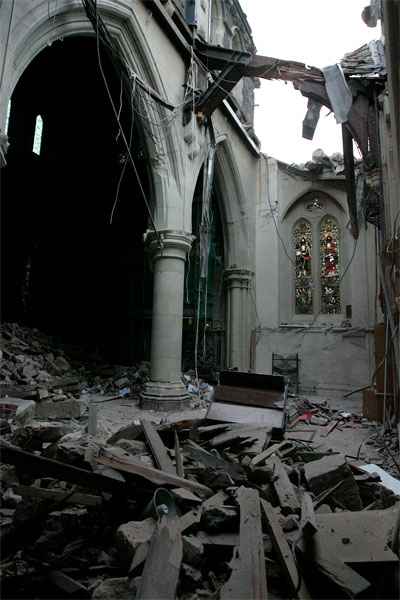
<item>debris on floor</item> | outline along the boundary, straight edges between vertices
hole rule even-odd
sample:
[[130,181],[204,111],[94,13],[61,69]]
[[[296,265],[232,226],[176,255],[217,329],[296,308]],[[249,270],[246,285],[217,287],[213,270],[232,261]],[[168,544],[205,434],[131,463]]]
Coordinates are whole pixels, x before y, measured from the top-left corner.
[[[13,323],[5,323],[0,326],[0,333],[2,358],[0,364],[0,397],[16,398],[35,401],[41,418],[76,417],[80,405],[72,400],[85,399],[86,394],[95,393],[117,398],[139,394],[142,386],[149,378],[149,364],[144,362],[132,367],[106,364],[95,352],[91,354],[85,349],[62,345],[53,338],[39,331]],[[3,404],[0,408],[4,414]]]
[[[385,477],[362,467],[362,463],[335,451],[322,451],[311,442],[293,439],[294,427],[277,437],[272,428],[261,424],[239,424],[201,419],[155,424],[143,419],[128,423],[102,444],[75,420],[31,420],[22,424],[11,412],[1,443],[1,569],[3,598],[181,598],[185,600],[243,598],[396,598],[396,577],[399,567],[400,498],[385,486]],[[298,404],[299,415],[329,416],[327,425],[317,427],[329,430],[336,419],[347,423],[348,416],[332,415],[325,406],[318,408]],[[297,416],[292,410],[292,424]]]

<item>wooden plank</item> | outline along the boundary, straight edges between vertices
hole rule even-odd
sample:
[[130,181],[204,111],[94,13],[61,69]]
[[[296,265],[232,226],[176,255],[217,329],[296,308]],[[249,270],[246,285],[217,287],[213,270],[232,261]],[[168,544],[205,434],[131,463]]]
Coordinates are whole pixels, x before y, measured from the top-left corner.
[[20,471],[41,477],[47,476],[79,485],[85,488],[96,489],[113,493],[126,493],[127,488],[126,483],[111,477],[76,467],[51,459],[21,450],[0,440],[1,459],[5,463],[15,465]]
[[309,600],[310,596],[304,582],[300,576],[297,569],[296,563],[278,519],[277,515],[271,505],[266,501],[261,498],[261,505],[267,521],[268,529],[272,539],[273,546],[292,593],[296,597],[300,600]]
[[274,444],[253,458],[250,464],[253,468],[264,462],[271,456],[274,454],[281,457],[281,452],[279,452],[285,448],[283,447],[290,445],[291,447],[291,451],[295,449],[293,445],[287,440],[277,444]]
[[179,518],[164,516],[157,525],[151,541],[136,597],[142,600],[154,600],[155,598],[166,600],[175,600],[182,558],[182,545],[181,530],[179,524]]
[[233,559],[231,576],[222,588],[220,596],[221,600],[249,600],[262,600],[268,598],[263,539],[261,520],[260,501],[258,490],[240,487],[236,493],[240,508],[240,523],[239,544]]
[[311,497],[309,493],[304,493],[302,497],[301,508],[301,512],[300,529],[303,531],[304,535],[310,537],[315,534],[318,530],[316,519],[314,511],[313,502]]
[[184,479],[175,475],[161,471],[145,465],[140,464],[126,457],[118,457],[112,454],[113,453],[105,450],[106,454],[101,455],[96,459],[97,463],[112,467],[117,470],[141,477],[156,485],[170,485],[174,487],[180,487],[206,496],[210,496],[214,493],[209,488],[199,483],[189,480]]
[[270,430],[267,426],[252,425],[250,426],[246,426],[229,431],[221,434],[209,440],[209,444],[213,447],[216,447],[229,444],[229,443],[246,439],[256,438],[261,436],[270,432]]
[[[28,486],[20,485],[15,488],[15,493],[23,497],[38,498],[57,501],[65,499],[65,491],[40,488],[36,486]],[[88,506],[97,506],[102,504],[103,500],[101,496],[92,495],[76,492],[64,500],[66,504],[78,504]]]
[[207,466],[214,468],[221,469],[229,474],[232,479],[236,482],[243,482],[246,478],[246,473],[241,465],[231,463],[208,452],[190,440],[185,446],[185,452],[193,459]]
[[176,475],[176,470],[172,462],[167,453],[167,451],[158,433],[150,422],[143,419],[141,422],[146,441],[151,450],[153,457],[158,468],[164,472]]
[[183,477],[184,477],[184,472],[183,459],[182,455],[181,450],[178,433],[177,432],[175,428],[174,434],[174,438],[175,444],[174,443],[175,450],[176,472],[178,476]]
[[294,487],[290,481],[283,464],[277,456],[271,456],[266,463],[273,471],[273,485],[279,501],[283,514],[297,513],[300,514],[300,503]]
[[[202,506],[201,506],[189,511],[179,518],[179,524],[180,532],[183,533],[193,525],[200,523],[203,509],[215,505],[222,504],[228,498],[225,492],[221,490],[203,502]],[[133,559],[130,570],[131,572],[139,567],[145,560],[147,556],[149,546],[148,542],[140,545]]]

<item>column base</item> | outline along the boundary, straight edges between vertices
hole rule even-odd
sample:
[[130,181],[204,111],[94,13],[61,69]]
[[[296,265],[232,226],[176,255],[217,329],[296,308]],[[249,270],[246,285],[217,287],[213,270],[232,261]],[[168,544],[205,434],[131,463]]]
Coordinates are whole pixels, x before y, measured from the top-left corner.
[[141,408],[147,410],[168,411],[172,411],[190,408],[190,396],[182,382],[173,383],[151,382],[146,383],[143,393],[141,395]]

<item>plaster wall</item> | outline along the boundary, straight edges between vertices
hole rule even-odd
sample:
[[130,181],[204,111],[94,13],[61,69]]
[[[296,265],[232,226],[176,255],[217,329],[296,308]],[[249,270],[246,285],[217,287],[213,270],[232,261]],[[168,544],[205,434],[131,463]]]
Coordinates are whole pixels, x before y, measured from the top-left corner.
[[[272,373],[272,352],[284,355],[298,353],[300,360],[300,385],[302,390],[324,394],[339,395],[366,385],[370,382],[374,366],[373,355],[374,347],[372,333],[375,320],[375,301],[376,293],[373,227],[362,228],[357,245],[344,225],[348,222],[345,192],[341,181],[321,180],[311,182],[289,174],[273,159],[264,157],[261,176],[256,225],[256,286],[257,292],[256,371]],[[351,263],[341,285],[342,305],[352,305],[352,318],[349,322],[344,311],[338,315],[294,315],[294,304],[293,265],[286,254],[292,258],[293,252],[291,233],[294,218],[298,218],[298,212],[291,216],[291,211],[297,211],[310,220],[310,215],[295,204],[306,193],[313,190],[327,193],[335,200],[329,211],[338,217],[342,233],[342,269]]]

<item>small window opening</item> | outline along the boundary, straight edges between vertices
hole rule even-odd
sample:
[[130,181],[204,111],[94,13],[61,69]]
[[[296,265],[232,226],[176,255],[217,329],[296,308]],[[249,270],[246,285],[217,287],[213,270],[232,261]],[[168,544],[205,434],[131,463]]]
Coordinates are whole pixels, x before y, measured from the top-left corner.
[[35,129],[32,152],[39,156],[41,151],[42,138],[43,128],[43,122],[42,118],[39,114],[36,118]]

